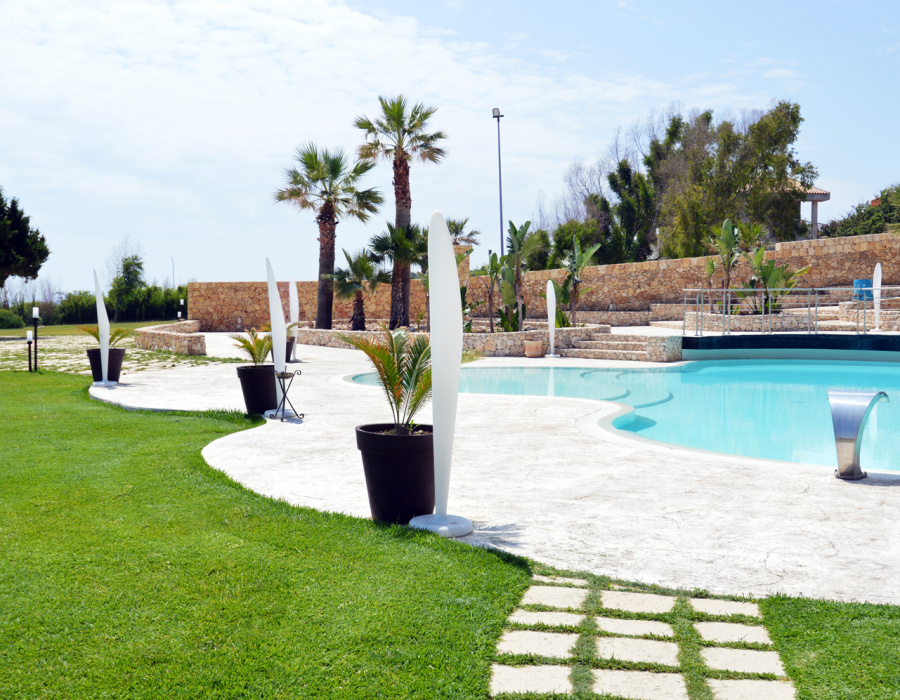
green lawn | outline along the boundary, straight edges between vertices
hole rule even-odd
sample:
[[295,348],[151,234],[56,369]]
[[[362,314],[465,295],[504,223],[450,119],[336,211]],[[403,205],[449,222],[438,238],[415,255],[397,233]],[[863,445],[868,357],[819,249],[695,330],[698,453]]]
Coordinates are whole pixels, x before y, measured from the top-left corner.
[[[85,335],[81,328],[82,325],[97,325],[95,324],[70,324],[66,325],[39,326],[38,332],[39,338],[44,337],[49,337],[79,335]],[[175,322],[171,320],[165,321],[151,321],[119,323],[114,323],[110,322],[111,327],[133,329]],[[27,323],[25,328],[19,329],[0,329],[0,337],[7,337],[22,338],[26,337],[26,332],[33,329],[32,323]]]
[[[530,565],[522,560],[447,541],[425,533],[295,507],[253,494],[204,464],[199,450],[214,439],[256,423],[235,413],[171,414],[128,412],[89,400],[84,377],[50,373],[2,372],[0,384],[0,698],[409,698],[486,699],[497,639],[528,583]],[[866,698],[876,700],[900,699],[900,607],[835,603],[777,596],[760,601],[764,621],[802,700]],[[692,700],[712,700],[705,678],[724,676],[705,667],[699,654],[701,642],[689,623],[702,618],[683,602],[697,591],[673,591],[617,582],[635,590],[659,590],[681,598],[671,615]],[[590,668],[610,666],[593,658],[588,634],[579,643],[571,665],[577,700],[597,699],[590,689]],[[585,573],[563,572],[592,580],[587,612],[595,612],[599,592],[615,582]],[[534,563],[540,574],[554,571]]]
[[275,698],[485,698],[490,664],[502,625],[528,583],[529,572],[524,562],[399,527],[384,527],[365,520],[297,508],[251,493],[205,465],[199,451],[211,440],[253,424],[242,417],[131,413],[88,400],[83,377],[5,372],[0,375],[0,420],[4,425],[0,477],[0,697]]

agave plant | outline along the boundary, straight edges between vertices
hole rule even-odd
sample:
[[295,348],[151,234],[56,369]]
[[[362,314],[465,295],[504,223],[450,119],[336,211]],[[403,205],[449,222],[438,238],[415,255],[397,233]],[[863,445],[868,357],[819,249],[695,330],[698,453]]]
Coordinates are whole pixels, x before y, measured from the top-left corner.
[[392,331],[383,324],[381,336],[376,339],[337,334],[340,340],[364,352],[372,363],[378,375],[392,412],[394,427],[393,434],[405,435],[413,432],[413,419],[418,410],[424,406],[430,398],[432,389],[431,350],[428,339],[421,335],[412,341],[404,328]]
[[271,336],[265,335],[259,335],[255,328],[252,328],[247,331],[247,336],[239,334],[232,334],[228,337],[236,341],[234,346],[246,352],[254,365],[259,365],[265,362],[266,357],[272,350],[272,341]]
[[[134,335],[134,332],[128,329],[122,328],[110,328],[109,345],[111,348],[125,339]],[[81,326],[80,330],[90,335],[100,343],[100,335],[98,326]]]

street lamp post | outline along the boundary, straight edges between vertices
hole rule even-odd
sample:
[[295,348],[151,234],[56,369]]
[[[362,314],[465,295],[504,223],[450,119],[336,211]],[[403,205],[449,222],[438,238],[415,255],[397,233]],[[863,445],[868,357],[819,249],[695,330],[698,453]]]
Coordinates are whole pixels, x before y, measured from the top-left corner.
[[501,161],[500,138],[500,118],[504,116],[500,113],[500,109],[495,107],[492,112],[492,116],[497,120],[498,150],[498,170],[499,192],[500,215],[501,251],[501,258],[504,254],[504,223],[503,214],[502,191],[502,174]]

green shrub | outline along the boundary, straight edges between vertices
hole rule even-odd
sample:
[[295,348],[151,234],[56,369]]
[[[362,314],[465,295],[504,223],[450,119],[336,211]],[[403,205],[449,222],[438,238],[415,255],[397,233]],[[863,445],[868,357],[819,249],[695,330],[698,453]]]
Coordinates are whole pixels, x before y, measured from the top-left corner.
[[16,329],[23,328],[25,325],[23,320],[13,312],[6,309],[0,309],[0,328],[5,329]]
[[820,237],[842,237],[885,233],[889,224],[900,223],[900,185],[895,185],[881,191],[877,199],[881,200],[879,204],[871,206],[869,202],[860,203],[842,219],[832,221],[822,226],[820,230]]

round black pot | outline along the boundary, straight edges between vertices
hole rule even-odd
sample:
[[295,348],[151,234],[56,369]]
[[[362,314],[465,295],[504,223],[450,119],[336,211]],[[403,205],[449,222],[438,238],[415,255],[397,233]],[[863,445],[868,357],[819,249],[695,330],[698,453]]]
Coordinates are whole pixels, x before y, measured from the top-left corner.
[[237,374],[240,381],[246,408],[248,414],[263,414],[266,410],[277,409],[276,384],[273,365],[250,365],[237,367]]
[[[295,341],[296,340],[292,337],[286,341],[285,363],[289,363],[291,361],[291,357]],[[270,353],[274,364],[274,348]]]
[[[122,365],[125,354],[125,348],[109,348],[107,374],[108,381],[118,382],[120,377]],[[93,380],[95,382],[101,382],[103,379],[102,371],[101,348],[89,348],[86,351],[90,364]]]
[[377,521],[406,523],[416,516],[430,514],[434,511],[435,504],[434,481],[434,464],[432,426],[417,426],[417,430],[428,432],[414,435],[393,435],[380,432],[393,429],[393,424],[370,424],[356,427],[357,445],[361,452],[372,519]]

